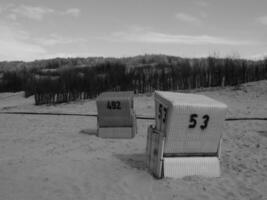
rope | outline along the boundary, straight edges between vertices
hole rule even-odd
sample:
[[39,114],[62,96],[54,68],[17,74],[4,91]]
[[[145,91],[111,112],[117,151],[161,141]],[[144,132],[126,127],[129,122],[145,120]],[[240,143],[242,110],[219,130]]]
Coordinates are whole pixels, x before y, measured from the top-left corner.
[[[74,113],[64,113],[46,112],[17,112],[19,111],[10,112],[6,111],[8,112],[0,112],[0,114],[12,114],[16,115],[20,114],[25,115],[49,115],[66,116],[74,116],[91,117],[97,117],[97,113],[80,114]],[[226,118],[225,121],[240,121],[257,120],[267,120],[267,118],[263,117],[241,117],[237,118]],[[145,120],[155,120],[155,117],[151,116],[138,115],[137,114],[136,119]]]
[[69,113],[56,113],[52,112],[54,113],[48,112],[20,112],[14,111],[16,112],[0,112],[0,114],[17,114],[32,115],[51,115],[66,116],[80,116],[93,117],[97,117],[97,114],[95,113],[89,114],[85,114]]
[[250,117],[246,118],[242,117],[243,118],[226,118],[225,121],[240,121],[255,120],[267,120],[267,118],[254,117]]

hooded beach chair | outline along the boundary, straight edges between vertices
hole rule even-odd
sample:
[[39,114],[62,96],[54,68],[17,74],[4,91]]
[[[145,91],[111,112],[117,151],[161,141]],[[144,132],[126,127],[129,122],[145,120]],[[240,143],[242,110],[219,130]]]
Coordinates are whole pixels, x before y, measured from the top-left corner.
[[133,138],[136,133],[136,117],[134,111],[134,103],[133,101],[134,93],[129,91],[124,92],[106,92],[102,93],[98,96],[96,101],[97,105],[98,115],[97,122],[98,120],[98,136],[104,138]]
[[199,175],[211,177],[216,177],[220,176],[220,144],[227,107],[226,105],[203,95],[189,94],[171,92],[155,91],[155,117],[156,123],[155,127],[150,126],[148,129],[146,153],[147,153],[147,166],[154,176],[159,178],[166,177],[174,177],[179,178],[190,175]]

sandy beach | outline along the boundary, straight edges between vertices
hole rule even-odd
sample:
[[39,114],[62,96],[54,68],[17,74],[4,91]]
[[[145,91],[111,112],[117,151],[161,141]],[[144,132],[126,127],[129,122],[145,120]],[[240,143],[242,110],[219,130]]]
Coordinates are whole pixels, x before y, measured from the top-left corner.
[[[221,166],[222,174],[221,178],[208,178],[192,176],[181,179],[165,179],[157,180],[146,169],[145,151],[147,128],[154,121],[144,120],[137,120],[138,132],[135,138],[130,140],[102,139],[95,136],[94,131],[97,127],[97,122],[95,117],[70,116],[13,115],[0,114],[0,200],[43,200],[47,199],[82,200],[88,199],[115,200],[119,199],[132,200],[160,200],[179,199],[218,200],[233,199],[263,200],[267,198],[267,121],[226,121],[223,133]],[[192,92],[209,96],[228,105],[227,117],[267,117],[267,81],[258,81],[234,87],[218,88]],[[72,102],[67,104],[35,106],[33,96],[25,99],[22,93],[0,93],[0,112],[7,111],[50,112],[75,113],[85,114],[97,112],[95,101],[91,100]],[[137,115],[154,116],[154,102],[153,95],[135,95],[134,105]]]

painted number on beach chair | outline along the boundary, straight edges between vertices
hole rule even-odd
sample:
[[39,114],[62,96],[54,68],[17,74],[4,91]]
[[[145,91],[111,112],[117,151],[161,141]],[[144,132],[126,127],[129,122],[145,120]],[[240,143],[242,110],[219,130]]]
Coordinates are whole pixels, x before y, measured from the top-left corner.
[[159,112],[158,117],[161,121],[162,118],[162,122],[165,123],[167,122],[167,109],[165,106],[164,108],[162,104],[159,104]]
[[196,114],[191,114],[190,117],[189,123],[190,121],[190,123],[188,127],[191,128],[195,128],[195,127],[197,123],[196,118],[199,116]]
[[120,101],[108,101],[107,104],[107,109],[112,110],[120,110],[121,109],[121,105]]
[[206,129],[208,125],[209,119],[210,118],[209,115],[205,115],[201,118],[204,120],[202,125],[199,127],[203,130]]
[[[197,114],[192,114],[190,115],[189,124],[188,128],[195,128],[197,124],[197,120],[198,116]],[[208,124],[210,118],[209,115],[204,115],[202,118],[203,120],[202,124],[200,126],[201,129],[203,130],[207,128]]]

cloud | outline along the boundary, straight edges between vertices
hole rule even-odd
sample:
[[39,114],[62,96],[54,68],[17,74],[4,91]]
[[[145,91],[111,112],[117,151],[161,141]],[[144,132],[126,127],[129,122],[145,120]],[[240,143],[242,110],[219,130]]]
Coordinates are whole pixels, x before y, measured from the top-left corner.
[[28,33],[17,28],[11,27],[4,24],[0,24],[0,60],[33,60],[33,59],[46,53],[46,51],[42,46],[38,45],[35,44],[29,41],[30,37]]
[[254,54],[247,57],[250,59],[256,60],[267,59],[267,50],[266,52],[261,52],[263,53]]
[[66,44],[81,43],[87,42],[87,40],[83,38],[80,38],[66,37],[56,34],[50,34],[49,37],[39,38],[35,38],[34,41],[39,44],[45,46],[50,46]]
[[34,20],[39,21],[43,20],[45,16],[48,16],[52,14],[55,15],[61,16],[63,15],[75,17],[79,17],[81,13],[81,10],[77,8],[69,8],[65,10],[56,10],[51,8],[45,7],[40,7],[27,5],[23,5],[17,6],[13,4],[8,4],[8,5],[0,7],[0,14],[5,15],[5,17],[14,21],[21,17],[30,19]]
[[186,22],[195,23],[199,23],[200,21],[201,20],[191,15],[185,13],[179,12],[181,13],[177,13],[175,16],[175,18],[181,21]]
[[[81,52],[80,47],[88,40],[81,38],[76,38],[64,36],[57,34],[51,34],[46,37],[37,37],[29,32],[21,29],[21,25],[6,23],[0,21],[0,61],[9,60],[18,60],[31,61],[36,59],[40,59],[58,57],[62,57],[66,56],[70,57],[85,56],[90,56],[95,55],[86,51]],[[67,48],[63,45],[72,45],[72,48]],[[77,46],[80,48],[73,48],[73,46]]]
[[265,16],[264,16],[257,18],[257,21],[264,25],[267,25],[267,15]]
[[62,13],[62,14],[69,15],[75,17],[79,17],[81,12],[81,10],[77,8],[71,8],[69,9],[68,9],[63,12]]
[[9,15],[8,13],[7,18],[15,21],[16,19],[17,21],[17,15],[12,13],[10,14]]
[[39,21],[43,19],[45,15],[46,15],[56,12],[53,9],[44,7],[38,7],[22,5],[17,7],[16,7],[11,10],[12,14],[18,15],[31,19],[35,20],[39,20]]
[[112,33],[111,36],[102,37],[102,39],[106,39],[110,41],[117,42],[136,42],[141,43],[164,44],[175,44],[196,45],[243,45],[256,44],[256,42],[254,41],[240,40],[235,40],[221,37],[206,35],[185,35],[175,34],[177,35],[158,32],[156,32],[144,29],[145,30],[143,30],[132,29],[128,31],[124,31],[116,32]]
[[60,58],[67,58],[84,57],[97,57],[102,56],[104,55],[93,54],[90,52],[82,51],[84,52],[62,52],[51,54],[46,54],[38,58],[39,59],[43,59]]
[[206,1],[202,1],[198,0],[194,3],[197,5],[201,7],[205,7],[209,6],[209,3]]

